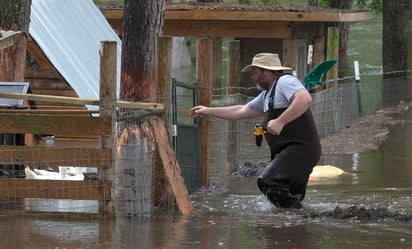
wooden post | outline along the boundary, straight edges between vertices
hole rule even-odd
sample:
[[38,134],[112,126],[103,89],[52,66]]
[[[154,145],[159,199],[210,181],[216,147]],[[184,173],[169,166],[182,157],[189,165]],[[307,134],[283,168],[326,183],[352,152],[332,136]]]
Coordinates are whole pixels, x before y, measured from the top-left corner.
[[[240,40],[233,40],[229,42],[228,58],[227,67],[227,93],[229,96],[235,94],[239,92],[240,80]],[[228,121],[227,128],[228,131],[227,140],[228,141],[226,151],[227,151],[226,164],[226,168],[228,175],[234,172],[236,168],[237,162],[237,134],[237,129],[238,121]]]
[[240,41],[238,40],[233,40],[229,42],[229,43],[227,71],[227,91],[228,95],[229,95],[240,92],[238,90],[240,83]]
[[[199,38],[197,41],[197,80],[199,87],[199,104],[207,106],[211,106],[211,96],[213,73],[212,61],[213,40],[209,36],[204,38]],[[209,143],[209,117],[203,116],[200,121],[199,127],[200,129],[200,152],[201,174],[201,183],[203,187],[209,183],[208,171]]]
[[161,96],[161,100],[164,105],[164,113],[165,123],[168,131],[172,130],[171,129],[171,120],[172,110],[171,104],[172,96],[171,98],[172,64],[172,44],[173,42],[172,37],[157,37],[156,44],[156,54],[157,58],[156,71],[156,80],[157,84],[156,91],[157,96]]
[[220,37],[213,37],[212,39],[213,43],[212,54],[212,78],[213,94],[216,95],[221,95],[222,93],[222,83],[221,79],[222,69],[222,38]]
[[[338,101],[336,101],[339,97],[337,88],[336,91],[332,91],[333,96],[330,98],[336,100],[329,103],[329,111],[325,112],[326,120],[331,120],[328,125],[328,131],[332,133],[336,131],[340,121],[337,115],[339,115],[340,111],[341,110],[337,109],[342,107],[338,106]],[[338,59],[339,49],[339,28],[335,27],[328,27],[327,48],[327,60]],[[337,81],[338,75],[338,62],[327,72],[326,79],[326,88],[336,87],[338,83]]]
[[408,47],[407,66],[407,76],[408,82],[407,86],[408,92],[407,96],[409,100],[412,96],[412,21],[409,21],[408,26],[408,33],[407,37],[408,39]]
[[319,64],[325,60],[325,38],[323,35],[322,37],[314,38],[313,41],[313,67],[317,66]]
[[166,176],[174,194],[176,201],[181,212],[185,215],[190,213],[193,209],[183,176],[182,177],[181,169],[177,160],[174,153],[172,146],[165,140],[168,140],[168,136],[165,125],[164,126],[164,121],[159,118],[151,118],[149,121],[153,129],[158,150],[159,154]]
[[[164,105],[164,121],[168,136],[173,135],[174,128],[172,128],[172,78],[172,57],[173,37],[157,37],[156,44],[156,80],[157,84],[156,89],[156,94]],[[174,197],[170,191],[165,191],[165,189],[170,188],[170,184],[165,181],[161,180],[154,184],[153,183],[152,200],[153,203],[161,203],[163,207],[173,207],[174,203]],[[156,179],[160,175],[164,175],[165,171],[162,165],[161,160],[157,160],[153,174],[156,176],[152,179]],[[171,137],[167,138],[171,141]]]
[[[331,60],[335,59],[338,60],[339,56],[339,28],[337,27],[330,27],[328,28],[327,49],[327,60]],[[326,81],[330,80],[334,80],[333,81],[326,84],[326,87],[329,88],[337,85],[338,71],[338,67],[339,61],[337,61],[337,62],[327,73]]]
[[[112,154],[115,153],[115,136],[114,138],[115,132],[116,97],[117,79],[117,43],[112,41],[103,41],[101,45],[100,54],[100,117],[107,117],[111,125],[112,132],[101,136],[101,148],[113,148]],[[99,203],[99,216],[106,218],[115,218],[115,210],[112,201],[100,200]],[[109,162],[110,167],[104,169],[100,168],[99,175],[99,180],[104,184],[112,184],[114,175],[111,162]],[[111,199],[110,196],[104,199]]]
[[298,71],[296,59],[297,45],[296,43],[297,43],[295,38],[291,38],[289,39],[284,39],[282,45],[283,43],[283,51],[281,57],[282,66],[283,65],[289,67],[293,68],[291,69],[297,72]]

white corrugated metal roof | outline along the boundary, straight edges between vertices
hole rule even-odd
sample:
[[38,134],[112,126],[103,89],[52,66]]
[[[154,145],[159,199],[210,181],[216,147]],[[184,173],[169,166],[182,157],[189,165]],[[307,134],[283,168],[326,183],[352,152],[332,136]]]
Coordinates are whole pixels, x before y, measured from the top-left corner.
[[101,45],[101,41],[116,41],[118,46],[117,51],[117,97],[119,93],[120,79],[121,49],[121,41],[110,25],[92,0],[32,0],[31,17],[29,32],[33,39],[39,46],[54,66],[81,98],[99,98],[100,57],[99,52]]

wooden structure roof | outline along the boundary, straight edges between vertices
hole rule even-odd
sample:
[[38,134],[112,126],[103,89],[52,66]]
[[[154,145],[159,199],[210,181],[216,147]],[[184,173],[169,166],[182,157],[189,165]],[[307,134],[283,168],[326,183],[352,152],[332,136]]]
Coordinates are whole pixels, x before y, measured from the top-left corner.
[[[324,9],[316,7],[301,5],[253,5],[241,4],[241,5],[218,3],[170,3],[165,6],[164,28],[163,32],[165,36],[187,36],[200,37],[204,36],[223,37],[256,38],[290,38],[294,37],[294,32],[293,25],[296,23],[314,23],[356,22],[372,18],[372,13],[367,11],[352,11],[336,9]],[[119,8],[101,8],[102,13],[116,30],[121,31],[122,20],[123,16],[123,9]]]

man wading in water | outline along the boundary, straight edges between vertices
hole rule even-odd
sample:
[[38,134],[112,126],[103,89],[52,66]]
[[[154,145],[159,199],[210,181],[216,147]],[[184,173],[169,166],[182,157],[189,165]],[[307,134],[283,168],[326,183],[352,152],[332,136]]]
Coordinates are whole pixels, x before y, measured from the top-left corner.
[[252,71],[252,79],[259,89],[263,90],[259,95],[247,104],[222,107],[216,107],[196,106],[190,109],[189,114],[193,117],[205,115],[212,115],[222,119],[235,120],[264,116],[267,129],[265,136],[267,142],[271,150],[271,161],[258,177],[257,184],[262,193],[277,207],[288,208],[302,208],[301,202],[305,196],[309,176],[320,157],[321,151],[321,145],[310,108],[312,99],[310,94],[295,76],[288,74],[282,74],[284,70],[292,69],[282,66],[278,54],[266,53],[261,53],[254,56],[251,64],[244,67],[241,72]]

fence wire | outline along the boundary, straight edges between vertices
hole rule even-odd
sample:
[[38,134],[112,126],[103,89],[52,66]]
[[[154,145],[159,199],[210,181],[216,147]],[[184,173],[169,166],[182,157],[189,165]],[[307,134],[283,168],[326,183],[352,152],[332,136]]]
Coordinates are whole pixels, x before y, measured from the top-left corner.
[[[404,103],[409,99],[410,95],[407,89],[411,89],[410,77],[400,77],[387,79],[383,79],[383,75],[364,75],[361,81],[357,82],[352,78],[339,79],[335,87],[328,88],[312,94],[312,104],[311,108],[320,137],[323,138],[336,134],[346,127],[350,126],[361,118],[368,115],[372,115],[377,111],[386,107],[395,106]],[[210,150],[208,157],[209,177],[211,185],[224,185],[227,181],[227,177],[238,170],[239,168],[248,163],[255,163],[270,161],[270,154],[268,146],[263,142],[262,146],[258,147],[255,142],[254,127],[256,123],[263,121],[259,118],[247,120],[229,121],[211,117],[209,130]],[[214,105],[219,106],[226,102],[227,98],[232,98],[236,104],[246,104],[252,97],[239,94],[228,97],[224,95],[218,96],[213,96],[214,101]]]
[[[111,164],[113,168],[106,173],[112,175],[111,197],[118,216],[149,216],[153,206],[167,207],[173,206],[174,197],[158,156],[153,131],[157,128],[150,125],[151,118],[156,117],[162,119],[171,129],[171,107],[166,105],[164,112],[146,111],[126,109],[119,109],[114,144],[108,146],[114,153]],[[361,82],[345,79],[339,80],[337,86],[314,93],[311,107],[320,136],[325,137],[338,133],[344,128],[351,125],[359,119],[384,108],[405,103],[410,98],[411,80],[407,77],[383,79],[382,75],[365,75]],[[269,147],[264,143],[258,148],[253,127],[264,120],[260,118],[232,121],[210,117],[209,136],[209,152],[207,156],[209,185],[225,186],[230,175],[248,162],[256,163],[268,161],[270,156]],[[11,172],[14,178],[22,178],[25,167],[29,167],[33,170],[47,170],[49,165],[73,167],[86,160],[92,161],[87,164],[96,164],[95,168],[70,169],[84,176],[96,178],[98,173],[105,170],[100,166],[103,155],[93,158],[89,157],[101,142],[97,140],[69,141],[56,140],[54,146],[66,149],[64,153],[72,153],[72,159],[58,162],[59,158],[38,160],[38,154],[42,147],[34,147],[32,151],[32,160],[28,159],[22,165],[17,162],[2,162],[0,176],[6,179]],[[84,184],[79,187],[55,189],[56,193],[67,192],[71,199],[40,198],[0,198],[0,210],[45,211],[51,214],[57,212],[76,212],[92,216],[99,213],[99,200],[84,200],[84,196],[95,188],[94,182],[84,178]],[[187,185],[193,191],[200,186],[200,170],[199,160],[178,157],[190,155],[199,158],[199,140],[195,139],[196,129],[189,132],[182,132],[178,141],[176,153]],[[177,93],[177,115],[180,126],[185,125],[192,128],[195,121],[186,113],[193,104],[191,92],[180,89]],[[241,94],[228,95],[213,95],[213,105],[245,104],[254,97]],[[156,99],[146,101],[153,102],[171,103],[171,99],[160,96]],[[12,191],[34,191],[31,189],[23,189],[17,185]],[[171,139],[160,143],[171,144]],[[55,188],[51,181],[49,188]],[[82,148],[81,153],[75,148]],[[168,132],[173,135],[172,129]]]

